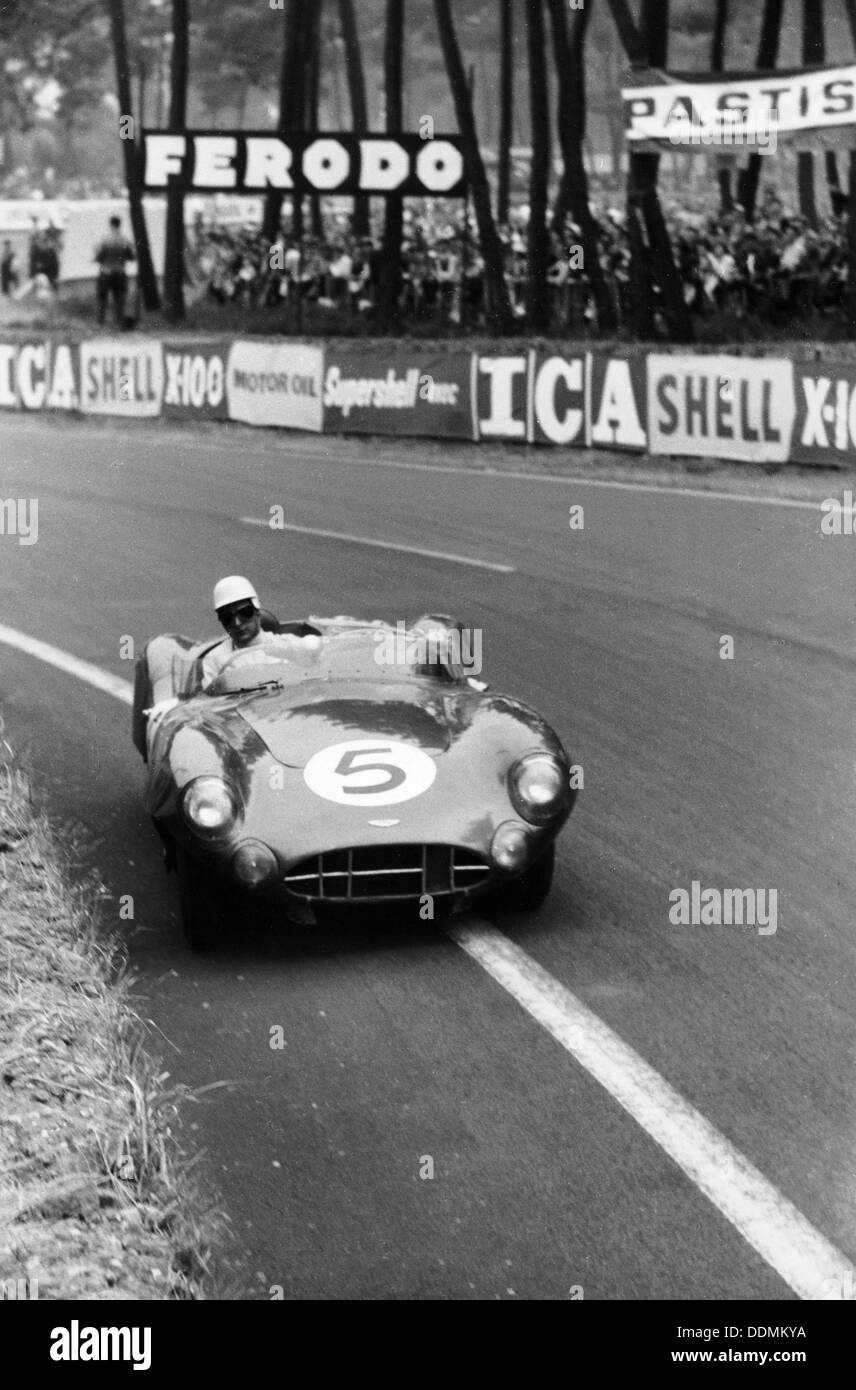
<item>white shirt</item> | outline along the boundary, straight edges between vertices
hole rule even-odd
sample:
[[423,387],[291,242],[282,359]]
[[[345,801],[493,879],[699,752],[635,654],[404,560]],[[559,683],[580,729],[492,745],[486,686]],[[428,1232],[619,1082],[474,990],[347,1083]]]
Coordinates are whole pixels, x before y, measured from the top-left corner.
[[353,263],[351,257],[344,252],[331,262],[329,267],[330,273],[334,278],[346,279],[351,276]]
[[208,652],[204,656],[202,662],[202,674],[201,691],[207,690],[225,666],[230,662],[237,652],[264,645],[273,634],[260,630],[258,634],[248,643],[241,647],[235,645],[232,638],[227,636]]
[[[321,645],[320,639],[313,636],[302,638],[289,633],[280,634],[261,630],[250,642],[241,647],[236,647],[230,637],[225,638],[203,657],[201,691],[206,691],[228,663],[237,666],[282,659],[310,666],[317,660]],[[238,661],[239,654],[247,653],[246,662]],[[260,655],[255,649],[266,648],[264,655]]]

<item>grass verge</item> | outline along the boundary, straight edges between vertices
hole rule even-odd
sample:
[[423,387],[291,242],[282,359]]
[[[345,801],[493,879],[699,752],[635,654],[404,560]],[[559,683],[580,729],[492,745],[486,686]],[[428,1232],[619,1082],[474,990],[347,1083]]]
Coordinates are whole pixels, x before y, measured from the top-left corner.
[[198,1299],[216,1296],[211,1254],[225,1220],[206,1198],[180,1142],[182,1108],[198,1094],[173,1085],[146,1051],[146,1029],[130,1002],[131,982],[119,943],[98,926],[97,902],[105,892],[94,877],[80,883],[72,863],[74,850],[33,807],[27,779],[3,741],[0,729],[0,1295],[79,1300]]

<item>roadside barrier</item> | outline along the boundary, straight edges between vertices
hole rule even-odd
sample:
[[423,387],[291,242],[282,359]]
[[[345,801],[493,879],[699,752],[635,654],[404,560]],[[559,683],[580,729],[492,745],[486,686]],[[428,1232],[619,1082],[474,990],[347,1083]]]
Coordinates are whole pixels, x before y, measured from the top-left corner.
[[28,412],[53,410],[129,418],[222,419],[253,425],[318,432],[527,443],[566,448],[599,448],[663,456],[693,456],[755,462],[836,465],[856,451],[856,363],[800,363],[777,357],[632,351],[609,353],[599,349],[568,351],[511,345],[501,351],[419,349],[419,344],[332,346],[255,338],[97,337],[79,341],[52,334],[0,341],[0,408]]

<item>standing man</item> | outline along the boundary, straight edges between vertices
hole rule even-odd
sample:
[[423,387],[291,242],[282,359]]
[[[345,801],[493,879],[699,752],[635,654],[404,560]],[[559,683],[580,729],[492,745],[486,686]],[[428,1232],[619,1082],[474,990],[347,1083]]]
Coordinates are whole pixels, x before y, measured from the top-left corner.
[[135,260],[136,254],[132,245],[121,233],[121,219],[115,215],[109,218],[109,232],[96,248],[94,258],[99,266],[97,286],[97,308],[99,325],[104,325],[108,299],[112,296],[117,328],[124,327],[125,305],[128,288],[127,262]]
[[0,292],[9,297],[18,286],[19,280],[15,254],[11,240],[7,238],[3,241],[2,255],[0,259]]

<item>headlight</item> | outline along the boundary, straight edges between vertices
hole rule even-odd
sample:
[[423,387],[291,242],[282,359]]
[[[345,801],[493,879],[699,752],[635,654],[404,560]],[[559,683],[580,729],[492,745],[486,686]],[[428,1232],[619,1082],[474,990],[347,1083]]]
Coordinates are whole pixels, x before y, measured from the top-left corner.
[[509,774],[509,792],[514,807],[523,818],[534,824],[543,824],[557,816],[565,808],[568,791],[564,766],[559,760],[549,753],[534,752],[524,756],[513,766]]
[[518,872],[525,866],[531,851],[531,836],[525,827],[518,822],[508,821],[499,826],[494,835],[491,846],[491,858],[496,867],[508,872]]
[[231,862],[233,872],[236,878],[244,885],[253,888],[277,875],[277,860],[268,846],[258,840],[246,840],[241,843],[233,854]]
[[192,829],[201,834],[215,836],[225,834],[231,827],[237,818],[237,805],[233,794],[224,780],[214,776],[203,776],[192,781],[184,792],[182,809],[185,820]]

